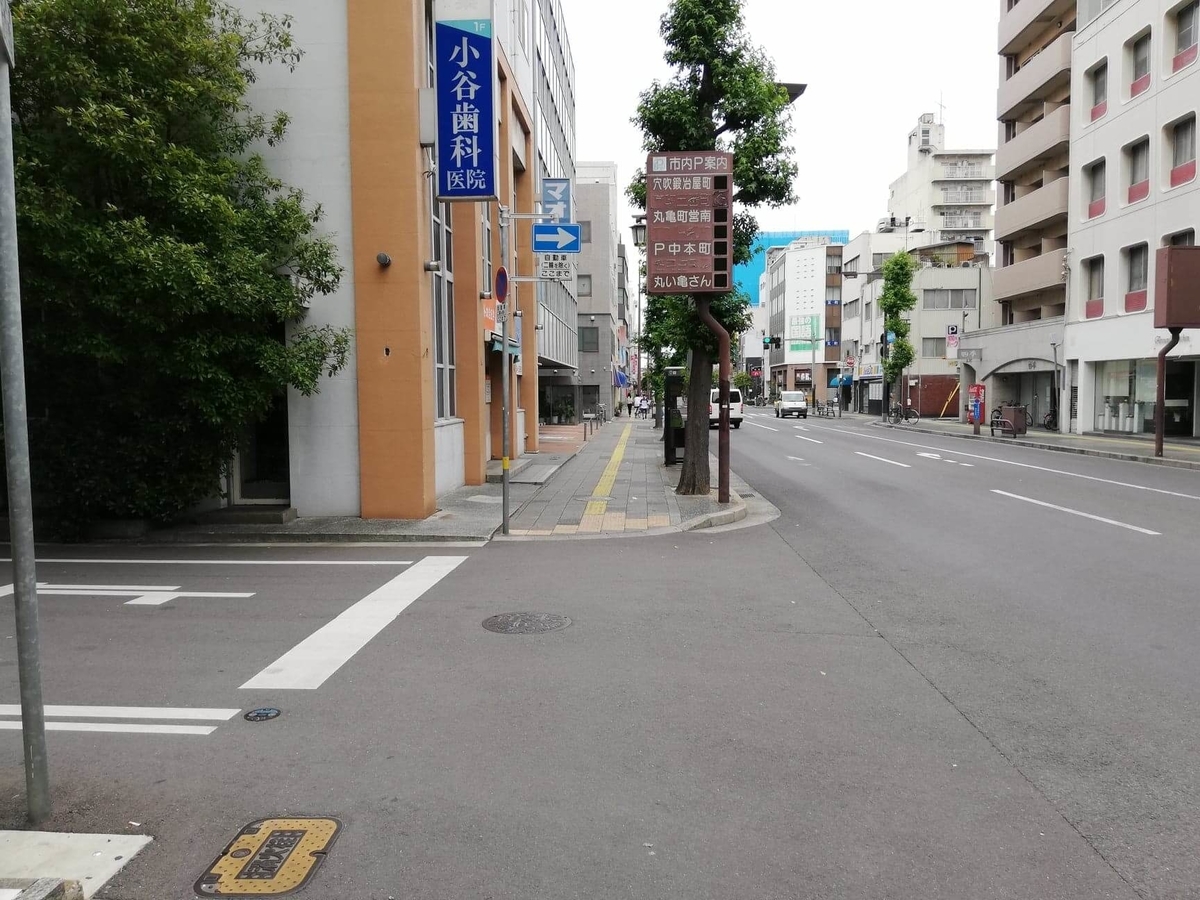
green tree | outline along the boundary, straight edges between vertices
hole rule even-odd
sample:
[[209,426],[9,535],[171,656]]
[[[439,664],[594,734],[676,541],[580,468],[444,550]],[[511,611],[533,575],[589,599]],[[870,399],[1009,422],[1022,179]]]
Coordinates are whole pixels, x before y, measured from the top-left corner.
[[[642,130],[644,149],[652,151],[722,150],[734,153],[734,204],[733,255],[735,264],[748,263],[759,226],[751,210],[759,206],[778,207],[793,201],[792,185],[797,171],[789,141],[792,132],[788,91],[777,83],[773,62],[751,42],[746,31],[743,12],[745,0],[673,0],[659,25],[665,45],[665,61],[674,71],[666,81],[656,81],[641,96],[634,122]],[[737,291],[718,295],[650,296],[647,309],[661,311],[662,325],[651,337],[680,358],[691,351],[688,410],[707,410],[712,382],[712,365],[717,353],[717,339],[699,316],[707,308],[733,338],[749,326],[748,297]],[[710,489],[708,416],[692,414],[688,418],[684,458],[678,488],[679,494],[707,494]],[[640,171],[627,191],[632,202],[645,209],[645,178]]]
[[884,314],[885,331],[895,335],[895,341],[891,344],[884,365],[885,380],[891,384],[895,384],[914,359],[914,350],[908,338],[910,327],[903,315],[915,307],[917,299],[911,288],[914,271],[914,260],[907,252],[897,252],[884,263],[883,276],[884,282],[879,304]]
[[282,140],[288,118],[253,111],[243,98],[259,67],[274,63],[294,68],[300,58],[287,19],[243,16],[217,0],[15,0],[13,8],[20,66],[14,70],[13,95],[19,237],[35,488],[44,516],[80,525],[99,517],[146,517],[163,521],[218,490],[219,477],[249,427],[285,398],[289,386],[308,396],[347,362],[350,337],[344,332],[302,325],[309,301],[336,289],[342,272],[332,242],[317,231],[322,212],[269,173],[256,148]]
[[741,391],[744,399],[753,387],[754,380],[749,373],[744,371],[738,371],[734,374],[732,379],[733,385]]

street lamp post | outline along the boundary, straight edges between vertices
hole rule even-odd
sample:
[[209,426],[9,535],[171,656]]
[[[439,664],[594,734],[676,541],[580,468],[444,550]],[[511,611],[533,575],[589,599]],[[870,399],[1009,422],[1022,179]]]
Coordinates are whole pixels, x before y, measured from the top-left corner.
[[[642,340],[642,307],[644,292],[644,282],[641,264],[639,266],[637,281],[637,333],[638,337],[636,350],[637,354],[637,369],[639,383],[643,373]],[[643,213],[634,216],[634,222],[630,229],[635,247],[641,252],[645,251],[647,240],[647,232],[646,217]],[[657,401],[654,402],[655,428],[659,428],[661,411]]]

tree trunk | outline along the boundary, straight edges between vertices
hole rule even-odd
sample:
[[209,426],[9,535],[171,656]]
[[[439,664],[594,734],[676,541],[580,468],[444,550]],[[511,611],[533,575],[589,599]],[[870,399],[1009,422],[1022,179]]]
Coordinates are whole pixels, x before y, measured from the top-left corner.
[[684,456],[676,494],[708,496],[711,489],[711,481],[709,459],[709,438],[710,434],[708,414],[712,379],[712,358],[706,350],[693,348],[688,387],[688,417],[686,423]]

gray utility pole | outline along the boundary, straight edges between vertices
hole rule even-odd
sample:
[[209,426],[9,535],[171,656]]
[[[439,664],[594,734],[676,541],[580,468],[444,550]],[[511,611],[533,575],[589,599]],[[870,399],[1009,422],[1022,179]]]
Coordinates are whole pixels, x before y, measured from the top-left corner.
[[11,104],[9,71],[14,62],[11,16],[8,0],[0,0],[0,28],[4,47],[0,57],[0,384],[2,388],[3,422],[13,573],[13,583],[28,813],[29,820],[36,826],[50,815],[50,796],[40,664],[40,650],[34,540],[18,259]]
[[500,228],[500,245],[501,267],[506,274],[503,297],[497,291],[498,313],[501,317],[502,372],[502,532],[505,536],[510,534],[510,469],[511,447],[510,398],[509,322],[511,313],[507,293],[507,268],[510,261],[509,257],[508,208],[498,204]]

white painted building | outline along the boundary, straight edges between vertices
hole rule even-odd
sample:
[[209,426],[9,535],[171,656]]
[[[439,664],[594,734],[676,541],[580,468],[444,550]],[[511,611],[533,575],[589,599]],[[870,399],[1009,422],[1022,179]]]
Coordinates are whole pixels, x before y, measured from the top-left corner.
[[980,253],[993,254],[995,151],[988,149],[951,150],[946,148],[945,127],[932,113],[920,115],[918,123],[908,136],[908,166],[906,172],[890,185],[887,222],[896,219],[895,227],[903,229],[905,220],[911,237],[920,243],[935,243],[969,241],[976,243]]
[[[1200,63],[1197,59],[1200,7],[1196,0],[1126,0],[1118,3],[1080,2],[1078,30],[1075,37],[1072,94],[1082,100],[1072,105],[1068,244],[1070,272],[1065,337],[1072,430],[1153,433],[1157,354],[1169,336],[1153,327],[1156,249],[1173,244],[1193,244],[1200,221],[1200,183],[1197,179],[1196,126],[1200,97]],[[1200,330],[1185,331],[1168,364],[1166,407],[1167,435],[1200,436],[1196,402],[1200,393]]]
[[771,383],[774,390],[805,390],[812,394],[815,386],[817,398],[825,399],[826,373],[840,361],[841,325],[841,246],[832,244],[828,238],[805,238],[793,242],[786,247],[769,249],[765,281],[766,294],[769,336],[781,338],[781,346],[770,351],[769,360]]

